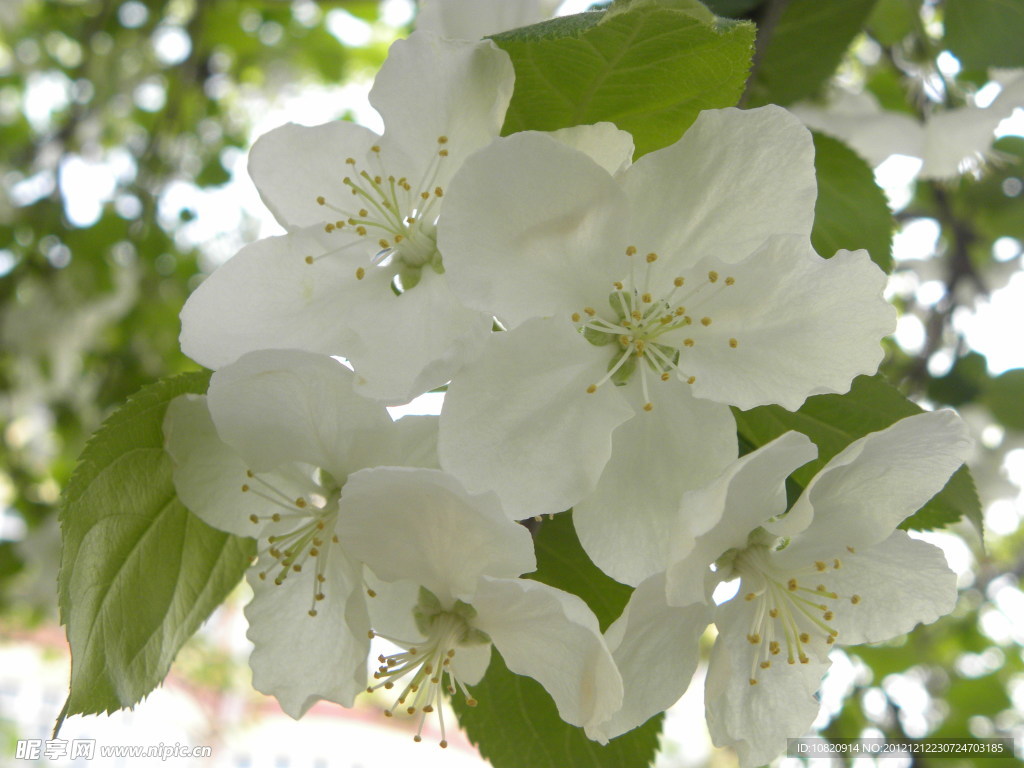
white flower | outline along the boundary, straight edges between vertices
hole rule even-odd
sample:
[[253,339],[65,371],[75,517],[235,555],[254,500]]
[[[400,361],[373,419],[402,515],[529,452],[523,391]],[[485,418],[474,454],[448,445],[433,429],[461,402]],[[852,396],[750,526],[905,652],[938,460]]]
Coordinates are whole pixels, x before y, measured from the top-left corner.
[[214,374],[207,395],[176,398],[169,406],[164,426],[168,451],[175,462],[174,485],[181,501],[206,523],[231,533],[259,539],[259,559],[246,574],[255,596],[245,609],[254,650],[250,660],[255,688],[277,697],[284,711],[297,718],[321,697],[350,707],[356,694],[364,689],[369,627],[362,564],[347,553],[338,535],[339,520],[346,515],[342,489],[350,472],[381,465],[436,466],[436,418],[410,416],[393,423],[383,406],[353,393],[353,373],[332,358],[295,350],[252,352]]
[[[957,581],[940,550],[895,528],[937,493],[963,461],[971,445],[963,424],[951,410],[912,416],[850,444],[816,475],[786,515],[785,478],[816,455],[815,447],[802,435],[791,432],[737,461],[714,482],[683,497],[669,569],[638,589],[622,618],[607,632],[627,639],[614,652],[626,685],[624,711],[602,728],[610,737],[638,725],[651,714],[648,699],[667,707],[685,690],[696,662],[695,637],[706,614],[706,599],[717,582],[740,578],[737,596],[714,611],[718,634],[705,684],[707,720],[715,745],[735,747],[744,766],[764,764],[784,749],[787,738],[805,734],[819,707],[814,695],[829,664],[828,655],[833,645],[883,641],[938,618],[954,608]],[[643,667],[645,647],[670,647],[673,636],[680,641],[679,657],[664,665],[667,674],[654,676]],[[633,620],[631,610],[647,620]]]
[[438,234],[451,287],[468,306],[492,310],[509,332],[493,334],[482,356],[452,381],[441,418],[441,465],[461,478],[471,492],[494,489],[514,517],[557,512],[573,506],[581,541],[597,565],[620,581],[636,584],[665,567],[665,530],[682,492],[713,479],[736,455],[735,426],[727,404],[747,408],[773,402],[795,410],[810,393],[846,391],[854,375],[874,372],[883,354],[878,340],[894,328],[894,311],[881,297],[886,278],[862,250],[822,260],[809,245],[816,193],[811,137],[805,127],[781,108],[706,110],[678,143],[647,155],[631,166],[620,140],[603,128],[579,129],[572,142],[533,132],[499,139],[467,161],[451,187]]
[[422,0],[416,20],[416,30],[427,30],[448,38],[468,40],[476,40],[485,36],[537,23],[550,18],[561,3],[561,0]]
[[515,76],[508,56],[489,41],[474,43],[442,40],[428,33],[417,33],[394,44],[369,96],[386,123],[383,137],[353,123],[338,121],[314,127],[287,124],[258,139],[250,155],[249,170],[267,206],[289,233],[252,243],[218,269],[190,297],[182,313],[182,348],[192,359],[215,370],[253,349],[294,348],[347,357],[358,372],[360,392],[388,402],[403,402],[444,382],[490,330],[490,316],[464,307],[449,292],[434,234],[448,181],[465,158],[499,134]]
[[942,179],[954,177],[976,167],[992,154],[991,146],[997,126],[1017,108],[1024,105],[1024,75],[1008,78],[994,102],[983,109],[974,105],[934,111],[921,121],[908,114],[884,110],[870,91],[856,93],[840,88],[834,89],[825,105],[797,104],[791,110],[811,128],[841,139],[875,167],[894,154],[920,158],[922,163],[917,175],[924,179]]
[[420,729],[427,714],[436,710],[440,717],[443,692],[463,694],[470,705],[476,704],[467,688],[480,680],[488,666],[492,642],[511,671],[534,678],[544,686],[554,700],[561,718],[585,729],[608,718],[621,704],[621,679],[602,638],[595,616],[580,598],[536,581],[516,577],[536,568],[530,532],[507,518],[493,494],[470,496],[454,478],[437,470],[381,468],[356,472],[345,487],[346,516],[340,521],[340,536],[383,583],[374,585],[376,596],[370,602],[375,634],[401,646],[404,651],[381,658],[372,688],[394,689],[395,703],[387,713],[400,710],[421,715]]

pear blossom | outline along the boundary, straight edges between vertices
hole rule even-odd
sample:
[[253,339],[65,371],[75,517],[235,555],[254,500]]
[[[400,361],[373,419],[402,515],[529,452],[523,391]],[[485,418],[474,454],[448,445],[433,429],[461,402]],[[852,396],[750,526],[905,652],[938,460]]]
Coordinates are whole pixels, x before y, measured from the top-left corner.
[[[817,454],[808,438],[792,431],[736,461],[711,484],[683,495],[672,541],[670,566],[637,589],[622,618],[607,630],[625,683],[624,709],[600,729],[610,737],[641,724],[651,713],[647,700],[670,704],[684,692],[696,663],[695,630],[708,615],[708,597],[719,582],[740,579],[736,596],[714,609],[712,617],[718,632],[705,683],[707,721],[715,745],[735,747],[743,767],[765,764],[785,748],[787,738],[804,735],[819,711],[815,693],[830,664],[828,656],[833,645],[885,641],[950,612],[956,602],[956,579],[940,550],[895,528],[941,489],[971,449],[966,428],[953,411],[917,414],[852,443],[822,467],[787,513],[785,477]],[[675,637],[681,646],[673,660],[658,663],[674,674],[654,675],[642,665],[644,647],[669,647]],[[681,617],[698,619],[684,626]],[[632,638],[640,630],[643,642]]]
[[477,703],[467,688],[480,680],[488,667],[493,644],[511,671],[537,679],[552,697],[562,719],[586,729],[608,718],[621,705],[622,680],[601,635],[596,617],[580,598],[542,583],[517,577],[536,568],[531,535],[526,528],[509,520],[493,494],[470,495],[453,477],[437,470],[387,467],[360,470],[345,485],[345,515],[339,522],[339,535],[376,577],[370,607],[374,634],[400,647],[399,651],[378,657],[380,665],[368,690],[387,689],[396,697],[387,714],[403,711],[421,716],[417,742],[427,715],[436,711],[441,720],[442,746],[447,746],[441,704],[444,693],[464,695],[470,707]]
[[471,492],[494,489],[509,515],[518,518],[575,508],[574,518],[582,544],[596,564],[614,578],[635,585],[666,567],[668,528],[682,492],[706,484],[736,458],[735,426],[728,405],[746,408],[773,402],[795,410],[809,394],[846,391],[854,375],[874,372],[883,355],[879,340],[895,327],[895,310],[881,297],[886,278],[863,251],[842,251],[826,261],[809,244],[816,193],[811,134],[793,117],[779,107],[704,111],[679,142],[630,163],[631,150],[606,129],[581,127],[572,142],[532,131],[499,139],[467,161],[451,185],[438,234],[451,287],[468,306],[492,311],[507,332],[492,334],[480,356],[451,383],[442,413],[439,449],[443,467],[460,478]]
[[[254,650],[250,660],[255,688],[275,696],[287,713],[298,719],[319,698],[349,706],[364,687],[370,620],[365,603],[365,580],[361,561],[349,554],[339,536],[339,521],[346,513],[342,491],[351,472],[382,465],[436,466],[436,417],[408,416],[393,423],[384,406],[354,393],[352,372],[333,358],[296,350],[251,352],[213,374],[207,396],[181,396],[169,404],[164,426],[167,449],[175,464],[174,485],[182,503],[208,524],[234,534],[258,539],[258,559],[246,574],[254,596],[245,609]],[[303,653],[294,653],[301,641]]]
[[798,104],[791,110],[809,127],[840,139],[848,144],[875,167],[892,155],[902,155],[921,159],[918,177],[925,179],[942,179],[951,178],[977,167],[992,155],[991,146],[997,126],[1017,108],[1024,107],[1024,76],[1018,74],[1005,78],[1000,93],[991,104],[983,108],[972,103],[962,107],[935,110],[920,120],[911,115],[883,109],[876,98],[869,91],[855,92],[841,88],[833,89],[824,105]]
[[292,348],[346,357],[358,372],[357,387],[367,395],[392,403],[401,403],[444,383],[491,329],[491,316],[466,307],[449,292],[435,231],[448,182],[464,159],[499,134],[515,77],[509,57],[491,42],[450,41],[422,31],[393,44],[370,92],[370,101],[385,120],[384,135],[343,120],[312,127],[287,124],[261,137],[250,152],[249,171],[265,203],[288,233],[249,244],[217,270],[191,295],[182,312],[181,349],[199,363],[214,370],[255,349]]
[[485,36],[537,23],[552,17],[563,0],[422,0],[416,19],[416,29],[430,31],[447,38],[467,40],[476,40]]

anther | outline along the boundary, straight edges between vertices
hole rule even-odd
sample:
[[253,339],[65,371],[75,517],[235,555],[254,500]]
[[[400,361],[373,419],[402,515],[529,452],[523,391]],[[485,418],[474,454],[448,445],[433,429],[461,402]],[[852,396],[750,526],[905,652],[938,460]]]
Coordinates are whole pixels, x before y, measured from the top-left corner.
[[322,196],[318,196],[316,199],[317,204],[322,206],[326,204],[326,199]]
[[586,391],[588,394],[592,394],[597,391],[595,390],[597,389],[596,385],[592,384],[587,387]]
[[730,338],[728,343],[730,348],[734,349],[738,347],[738,340],[735,338]]
[[644,411],[648,412],[652,411],[653,407],[653,403],[649,402],[647,402],[643,407]]
[[787,586],[790,591],[796,591],[798,588],[798,581],[794,578],[790,578],[787,583]]
[[708,278],[711,283],[716,283],[719,278],[719,274],[715,271],[708,271]]
[[362,267],[358,267],[355,273],[355,275],[358,280],[362,280],[365,276],[365,269]]
[[693,347],[695,343],[694,339],[690,338],[686,338],[683,343],[684,343],[684,346],[689,347]]
[[651,263],[655,262],[658,258],[657,254],[652,252],[646,255],[646,259],[647,263]]
[[735,278],[730,276],[725,278],[725,283],[727,286],[731,286],[735,284]]
[[856,605],[860,603],[861,599],[860,595],[856,594],[853,594],[850,599],[852,604]]
[[767,669],[771,667],[771,662],[766,660],[767,661],[762,661],[759,665],[761,669]]
[[311,256],[306,256],[304,260],[306,264],[310,265],[314,263],[314,258]]
[[681,277],[676,277],[673,282],[676,288],[677,287],[681,287],[685,284],[685,280],[684,278],[680,276]]
[[706,316],[701,318],[701,324],[706,327],[710,325],[712,323],[712,319]]
[[635,255],[637,251],[636,247],[631,245],[627,247],[625,253],[627,256],[631,256]]

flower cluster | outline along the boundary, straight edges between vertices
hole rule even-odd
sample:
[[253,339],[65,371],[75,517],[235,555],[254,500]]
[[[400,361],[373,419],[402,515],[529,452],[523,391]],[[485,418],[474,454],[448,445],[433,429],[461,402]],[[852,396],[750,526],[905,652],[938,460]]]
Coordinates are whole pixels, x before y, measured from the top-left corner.
[[[256,141],[249,171],[285,233],[247,246],[200,286],[182,310],[182,348],[214,372],[207,395],[182,397],[169,407],[164,427],[181,501],[210,525],[258,540],[258,558],[247,574],[254,596],[247,608],[254,684],[298,718],[319,698],[350,706],[362,690],[390,690],[390,713],[441,717],[445,695],[472,697],[495,648],[511,671],[537,679],[551,695],[562,718],[602,743],[643,723],[682,695],[698,661],[698,640],[712,621],[719,632],[708,675],[708,720],[716,743],[734,745],[746,765],[764,762],[809,727],[832,644],[883,640],[951,610],[956,585],[938,550],[893,529],[939,490],[964,457],[968,440],[951,412],[921,414],[857,441],[827,463],[788,512],[784,485],[787,475],[817,455],[809,439],[793,432],[739,458],[733,411],[771,403],[796,410],[810,394],[846,392],[854,376],[876,372],[895,312],[881,296],[885,278],[863,250],[820,257],[809,243],[817,191],[810,134],[783,108],[706,110],[678,142],[633,161],[632,137],[608,123],[498,137],[514,83],[510,59],[492,43],[450,40],[422,31],[394,44],[370,94],[387,127],[382,136],[345,121],[316,127],[285,125]],[[622,615],[605,633],[581,598],[524,576],[537,569],[530,530],[519,521],[570,510],[582,545],[597,567],[636,590]],[[446,386],[442,415],[391,419],[385,407]],[[738,597],[718,607],[710,596],[717,581],[740,579]],[[390,643],[366,679],[372,640],[378,636]]]

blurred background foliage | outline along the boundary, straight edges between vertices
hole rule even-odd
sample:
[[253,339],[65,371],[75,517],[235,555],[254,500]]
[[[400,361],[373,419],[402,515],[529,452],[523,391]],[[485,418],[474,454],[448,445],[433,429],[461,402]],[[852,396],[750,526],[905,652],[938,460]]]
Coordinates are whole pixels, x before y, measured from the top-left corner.
[[[0,454],[0,628],[6,634],[54,624],[59,542],[55,513],[62,488],[90,432],[132,392],[164,375],[197,367],[178,351],[178,311],[200,279],[245,243],[267,232],[243,167],[254,133],[290,119],[309,123],[354,115],[351,96],[365,90],[394,36],[404,33],[415,8],[410,2],[314,2],[310,0],[0,0]],[[943,540],[960,574],[962,596],[955,615],[889,645],[849,649],[842,658],[840,696],[826,693],[822,727],[832,736],[1013,736],[1024,743],[1024,536],[1020,483],[1024,470],[1024,314],[981,337],[971,325],[1003,291],[1024,306],[1021,258],[1024,229],[1024,137],[1007,134],[951,180],[915,179],[889,190],[896,235],[890,297],[904,313],[881,372],[907,395],[923,404],[956,406],[971,424],[979,443],[971,466],[985,510],[985,540],[965,522]],[[816,0],[707,0],[717,14],[757,21],[760,32],[746,106],[823,99],[835,86],[868,91],[884,109],[923,121],[943,111],[981,104],[992,80],[1008,81],[991,68],[1024,68],[1024,2],[983,0],[847,0],[826,4]],[[233,674],[223,671],[229,660],[188,647],[183,672],[214,687]],[[659,765],[678,759],[669,745]],[[1016,358],[1001,351],[999,344],[1016,347]]]

